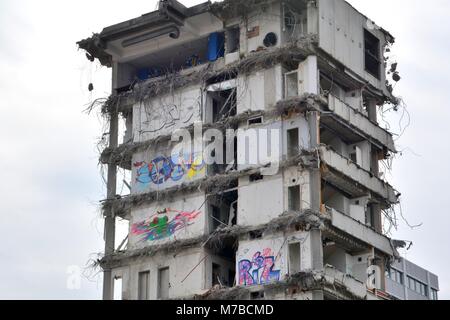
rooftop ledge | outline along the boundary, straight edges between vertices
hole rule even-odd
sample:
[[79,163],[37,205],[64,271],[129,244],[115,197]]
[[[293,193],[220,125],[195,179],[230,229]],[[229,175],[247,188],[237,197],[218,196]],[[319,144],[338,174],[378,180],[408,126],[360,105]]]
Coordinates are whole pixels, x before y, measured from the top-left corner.
[[359,185],[378,195],[380,197],[384,199],[390,204],[394,204],[398,203],[398,198],[395,189],[390,185],[373,174],[365,170],[350,160],[340,155],[329,147],[322,145],[319,148],[321,161],[328,167],[333,169],[341,173],[350,179],[355,185],[355,189]]

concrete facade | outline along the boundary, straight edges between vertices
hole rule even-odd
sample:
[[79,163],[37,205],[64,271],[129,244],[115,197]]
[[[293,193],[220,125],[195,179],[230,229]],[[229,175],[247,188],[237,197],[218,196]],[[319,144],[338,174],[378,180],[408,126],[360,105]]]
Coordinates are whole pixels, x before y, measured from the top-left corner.
[[401,300],[439,300],[439,283],[438,276],[403,258],[401,258],[393,263],[390,268],[386,273],[386,291],[395,298]]
[[[104,299],[113,299],[115,281],[122,279],[122,299],[226,299],[231,297],[245,299],[385,299],[388,284],[383,276],[386,269],[398,255],[394,242],[383,234],[383,212],[399,202],[399,193],[380,177],[379,162],[396,152],[392,134],[378,125],[376,109],[397,101],[386,82],[385,49],[393,43],[393,37],[343,0],[328,1],[254,0],[245,2],[229,0],[212,4],[207,2],[188,9],[174,0],[160,1],[158,11],[104,29],[101,33],[78,43],[90,57],[113,69],[112,95],[102,108],[112,128],[116,128],[121,115],[126,127],[124,143],[120,146],[113,140],[100,159],[111,171],[108,181],[108,198],[103,204],[107,234],[105,255],[99,263],[105,272]],[[208,163],[205,148],[215,135],[228,134],[231,129],[233,135],[214,149],[214,158],[224,150],[226,163]],[[131,172],[131,194],[117,197],[115,170],[118,166]],[[129,221],[129,233],[125,247],[113,248],[115,221],[118,217]],[[183,138],[183,148],[172,138],[182,132],[195,134],[192,140]],[[114,129],[109,135],[120,135]]]

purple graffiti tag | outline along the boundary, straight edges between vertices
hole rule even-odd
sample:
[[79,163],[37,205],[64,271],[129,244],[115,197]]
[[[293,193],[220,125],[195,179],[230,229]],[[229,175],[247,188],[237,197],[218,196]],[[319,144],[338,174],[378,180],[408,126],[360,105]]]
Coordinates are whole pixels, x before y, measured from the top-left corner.
[[239,285],[249,286],[254,284],[253,276],[249,273],[252,268],[252,263],[248,260],[241,260],[238,267],[239,273]]
[[274,270],[275,266],[275,258],[272,253],[272,249],[265,249],[261,255],[261,252],[256,252],[253,256],[252,261],[246,260],[241,260],[238,265],[239,271],[239,285],[246,285],[267,284],[281,280],[280,279],[281,270]]

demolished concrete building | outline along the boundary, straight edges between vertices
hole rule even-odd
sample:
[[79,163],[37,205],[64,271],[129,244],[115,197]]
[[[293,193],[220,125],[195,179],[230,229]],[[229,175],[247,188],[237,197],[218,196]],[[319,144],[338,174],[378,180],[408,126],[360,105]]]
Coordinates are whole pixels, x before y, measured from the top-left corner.
[[[383,213],[399,202],[399,193],[381,177],[379,163],[396,153],[393,135],[378,124],[377,113],[386,104],[398,104],[387,76],[386,52],[394,42],[393,37],[343,0],[259,0],[208,2],[188,8],[175,0],[161,0],[157,11],[109,27],[78,44],[90,60],[98,59],[102,65],[112,68],[112,94],[103,104],[102,111],[109,121],[109,145],[101,154],[101,163],[108,165],[107,198],[103,203],[105,222],[105,254],[99,262],[104,272],[104,299],[113,299],[115,280],[122,280],[121,296],[127,299],[387,299],[384,273],[398,255],[395,242],[383,233]],[[173,133],[183,128],[193,133],[200,123],[203,129],[237,130],[231,164],[206,164],[201,148],[176,160],[171,153]],[[242,154],[252,155],[259,153],[244,138],[251,129],[279,130],[280,157],[269,161],[260,156],[254,164],[238,160]],[[117,196],[117,168],[132,171],[131,195]],[[126,247],[115,247],[115,223],[118,218],[131,222]],[[266,174],[269,163],[278,163],[279,171],[274,174]],[[125,123],[126,130],[119,144],[119,120]]]

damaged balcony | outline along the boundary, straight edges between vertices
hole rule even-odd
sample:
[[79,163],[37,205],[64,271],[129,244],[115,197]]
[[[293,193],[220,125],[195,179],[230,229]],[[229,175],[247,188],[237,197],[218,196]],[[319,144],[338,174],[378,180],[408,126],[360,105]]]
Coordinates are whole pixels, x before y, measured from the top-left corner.
[[366,196],[370,192],[377,196],[389,206],[398,202],[398,196],[393,187],[370,172],[364,169],[352,161],[352,160],[341,155],[328,146],[320,145],[320,155],[322,163],[322,178],[326,181],[349,194],[352,198],[356,198]]
[[[353,254],[367,250],[367,248],[372,247],[388,256],[393,256],[397,254],[392,244],[390,239],[361,222],[348,215],[331,208],[327,208],[327,215],[329,219],[330,227],[325,233],[336,241],[341,243],[347,250]],[[347,241],[344,239],[355,239],[351,241]]]
[[323,113],[321,117],[321,125],[337,133],[348,140],[356,143],[364,140],[368,140],[380,150],[388,150],[395,154],[396,150],[392,134],[382,128],[372,121],[364,114],[335,96],[329,93],[328,98],[328,109],[333,113]]

